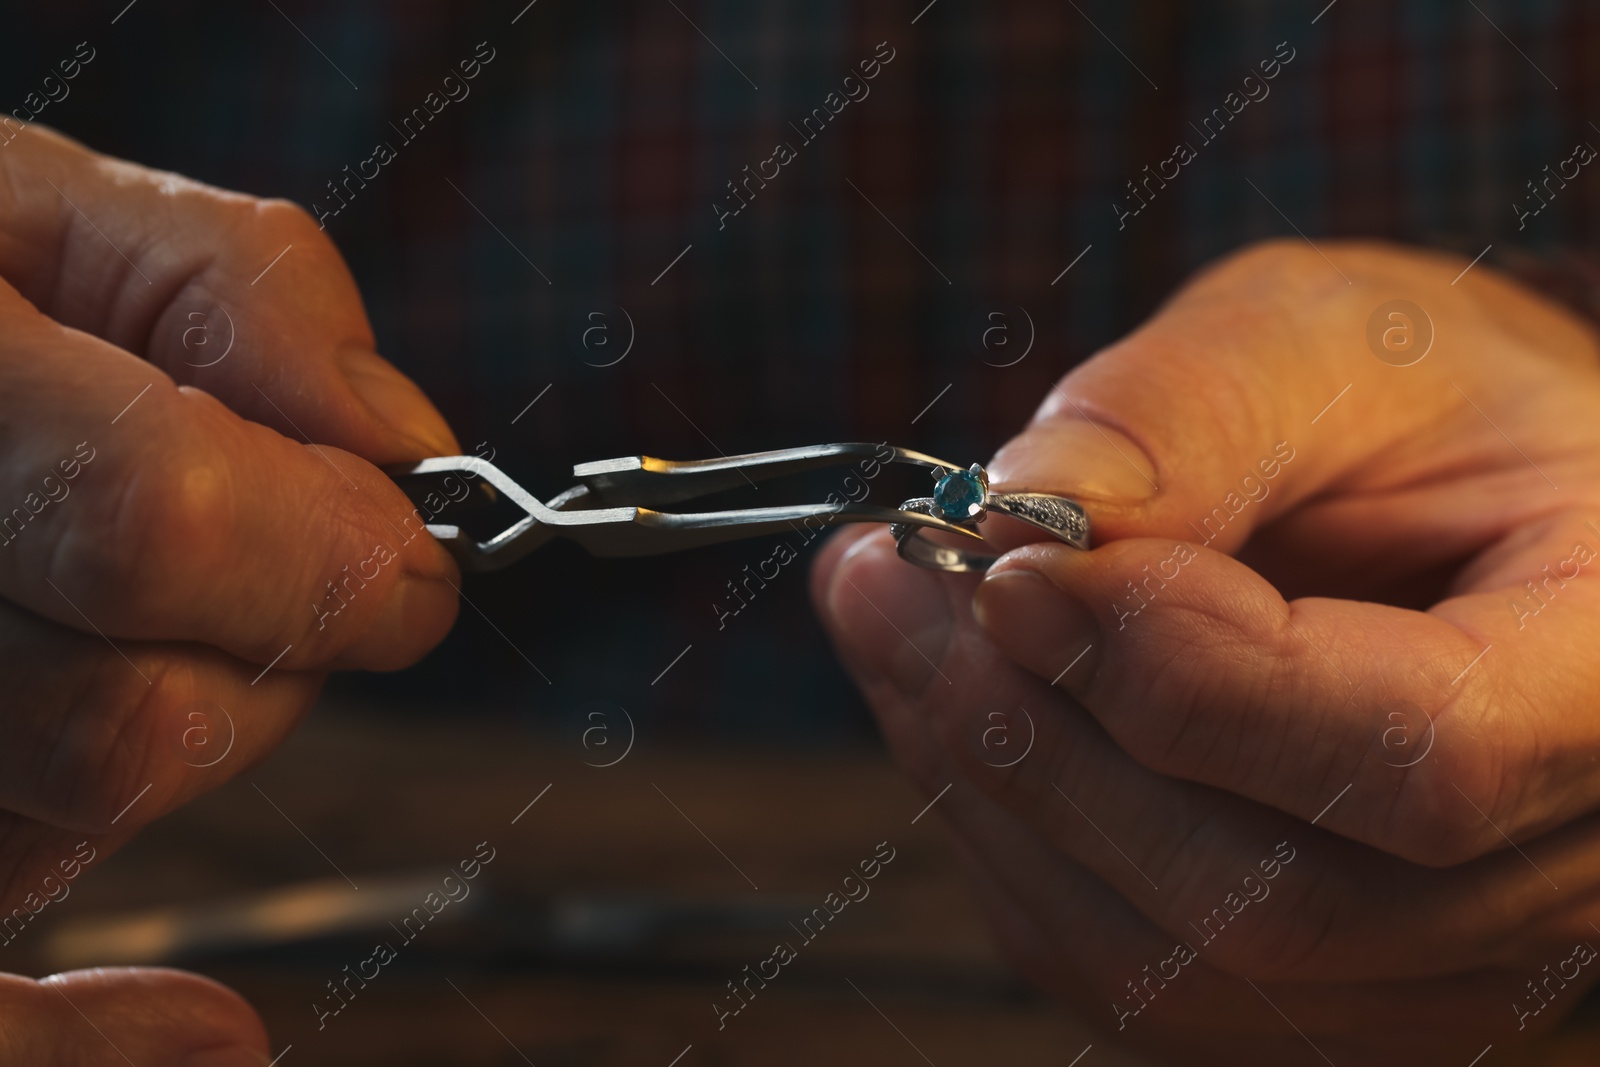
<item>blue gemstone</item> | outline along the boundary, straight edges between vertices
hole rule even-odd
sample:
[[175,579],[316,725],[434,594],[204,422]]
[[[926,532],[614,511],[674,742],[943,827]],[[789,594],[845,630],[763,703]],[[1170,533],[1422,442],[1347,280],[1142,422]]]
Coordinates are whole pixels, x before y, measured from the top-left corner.
[[984,487],[978,476],[969,471],[960,470],[950,472],[938,481],[933,494],[934,504],[948,521],[962,522],[972,519],[983,511],[985,496]]

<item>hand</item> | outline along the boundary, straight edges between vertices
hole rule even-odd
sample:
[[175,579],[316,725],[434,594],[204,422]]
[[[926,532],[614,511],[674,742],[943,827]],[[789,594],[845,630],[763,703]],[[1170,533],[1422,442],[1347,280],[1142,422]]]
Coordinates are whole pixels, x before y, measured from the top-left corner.
[[[28,936],[32,917],[68,892],[85,853],[100,858],[144,824],[257,762],[293,728],[331,668],[395,669],[414,661],[445,634],[455,617],[454,566],[440,546],[420,530],[409,501],[374,465],[458,451],[448,427],[415,386],[379,356],[354,283],[332,244],[299,207],[242,196],[99,156],[36,125],[0,148],[0,669],[8,696],[0,737],[0,867],[5,870],[0,942]],[[79,1008],[111,1037],[154,1027],[169,1038],[140,1063],[210,1042],[222,1028],[242,1044],[264,1050],[259,1022],[231,993],[171,972],[112,972],[51,986],[0,986],[48,1011],[2,1014],[0,1047],[39,1049],[27,1063],[124,1062],[56,993],[81,988]],[[192,1010],[172,997],[209,1007],[214,1024],[184,1036],[176,1024]]]
[[[1094,552],[1038,543],[1012,551],[982,580],[923,571],[897,560],[886,532],[836,540],[819,560],[813,594],[900,762],[938,803],[1005,945],[1027,973],[1122,1039],[1201,1063],[1455,1063],[1548,1030],[1600,976],[1600,818],[1600,715],[1600,364],[1593,330],[1479,263],[1456,282],[1466,260],[1374,244],[1258,246],[1207,270],[1141,329],[1070,373],[989,469],[998,487],[1062,493],[1084,501],[1097,527]],[[1395,298],[1424,308],[1438,336],[1417,363],[1426,322],[1380,316],[1369,348],[1368,319]]]

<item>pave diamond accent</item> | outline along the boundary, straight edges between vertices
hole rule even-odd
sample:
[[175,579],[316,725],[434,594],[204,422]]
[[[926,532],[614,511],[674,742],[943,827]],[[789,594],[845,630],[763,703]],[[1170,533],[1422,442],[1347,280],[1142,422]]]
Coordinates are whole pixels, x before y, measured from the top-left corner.
[[1006,496],[1005,510],[1019,517],[1030,519],[1061,531],[1071,537],[1080,538],[1087,532],[1087,523],[1082,513],[1051,497],[1018,494]]

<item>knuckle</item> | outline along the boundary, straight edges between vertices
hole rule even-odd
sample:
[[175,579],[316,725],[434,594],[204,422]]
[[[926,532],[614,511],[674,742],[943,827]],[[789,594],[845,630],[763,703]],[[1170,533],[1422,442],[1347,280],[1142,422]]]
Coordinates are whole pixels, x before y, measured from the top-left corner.
[[1023,718],[1008,708],[989,706],[967,708],[953,705],[933,720],[944,751],[954,755],[971,780],[992,796],[1034,795],[1042,785],[1034,775],[1046,754],[1033,751],[1035,737],[1031,721],[1025,725]]
[[[171,709],[179,708],[192,689],[192,672],[176,657],[135,651],[137,672],[116,656],[100,656],[62,711],[59,731],[49,745],[41,771],[38,803],[51,814],[50,822],[84,833],[107,833],[132,799],[159,776],[163,755],[172,747],[163,733]],[[128,811],[128,826],[149,821],[136,810]]]
[[1108,726],[1121,747],[1139,764],[1159,774],[1180,777],[1195,777],[1226,739],[1223,725],[1207,714],[1208,696],[1226,681],[1213,650],[1213,642],[1192,636],[1172,639],[1160,657],[1145,661],[1138,676],[1127,677],[1126,706],[1159,709],[1159,713],[1139,716],[1120,716]]
[[908,713],[894,702],[878,696],[869,699],[869,705],[883,733],[885,741],[895,761],[917,789],[923,792],[930,799],[948,784],[949,778],[943,776],[944,762],[938,747],[930,743],[915,721],[916,711]]
[[1238,267],[1259,271],[1269,271],[1308,266],[1320,257],[1302,241],[1286,237],[1275,237],[1254,242],[1245,246],[1231,256],[1227,262]]
[[1466,719],[1474,722],[1501,721],[1487,729],[1468,728],[1464,744],[1439,743],[1436,757],[1404,769],[1378,830],[1378,846],[1410,862],[1433,868],[1461,865],[1506,845],[1502,832],[1514,833],[1518,826],[1518,790],[1515,784],[1536,778],[1537,746],[1513,739],[1503,725],[1509,710],[1497,702],[1455,697],[1435,717],[1435,721]]
[[252,266],[256,270],[269,259],[292,244],[298,262],[317,264],[318,269],[327,269],[335,265],[341,272],[343,261],[335,245],[321,224],[300,204],[285,199],[273,198],[253,200],[249,206],[249,221],[241,230],[254,238],[249,241]]
[[1301,240],[1277,237],[1248,244],[1222,257],[1203,272],[1202,279],[1211,282],[1251,284],[1264,295],[1280,291],[1286,286],[1293,287],[1308,276],[1318,278],[1329,269],[1320,254]]
[[[1301,239],[1275,238],[1244,246],[1210,265],[1198,276],[1194,288],[1238,329],[1254,324],[1254,336],[1265,342],[1277,341],[1309,354],[1335,350],[1302,336],[1308,316],[1344,306],[1358,291],[1366,301],[1394,254],[1371,242],[1323,242],[1314,248]],[[1342,272],[1330,268],[1331,263],[1342,264]]]
[[258,231],[275,239],[294,239],[316,244],[331,243],[310,212],[298,203],[283,198],[266,198],[251,201],[250,207]]
[[1193,817],[1163,855],[1152,862],[1151,871],[1158,880],[1165,900],[1158,919],[1169,932],[1186,938],[1210,964],[1231,973],[1269,980],[1325,974],[1329,955],[1336,955],[1350,915],[1342,882],[1328,868],[1326,862],[1295,848],[1292,834],[1276,844],[1247,843],[1259,836],[1254,830],[1241,837],[1236,808],[1217,797],[1208,804],[1200,798]]
[[1260,900],[1261,913],[1245,926],[1239,938],[1218,937],[1213,961],[1224,970],[1262,980],[1290,980],[1325,975],[1327,958],[1338,955],[1336,947],[1344,933],[1340,921],[1341,905],[1318,892],[1325,879],[1300,873],[1299,879],[1286,873],[1281,883],[1274,886],[1257,878],[1257,886],[1268,886],[1267,895]]
[[251,200],[238,227],[239,246],[229,258],[229,283],[256,278],[263,268],[281,258],[283,262],[272,268],[275,276],[290,287],[316,292],[316,302],[291,316],[283,307],[273,312],[271,302],[257,313],[302,327],[308,316],[350,339],[371,347],[370,327],[360,312],[359,292],[340,251],[319,222],[303,206],[284,199]]
[[49,573],[59,586],[75,590],[74,600],[96,618],[104,617],[119,629],[155,618],[165,618],[173,597],[182,597],[188,575],[210,572],[212,558],[229,540],[227,533],[234,524],[235,497],[226,466],[213,457],[217,450],[175,448],[156,459],[123,456],[108,463],[109,490],[86,498],[81,520],[63,534],[50,561]]
[[1208,881],[1201,885],[1199,879],[1205,864],[1195,862],[1217,847],[1218,838],[1227,836],[1223,830],[1225,819],[1220,810],[1222,802],[1220,797],[1197,794],[1197,801],[1186,825],[1164,842],[1160,854],[1151,857],[1150,872],[1158,883],[1172,886],[1175,898],[1191,898],[1198,908],[1202,904],[1202,889],[1208,892],[1216,887]]
[[[87,840],[63,841],[59,829],[30,820],[12,818],[0,823],[0,852],[8,861],[0,874],[0,948],[16,939],[49,904],[65,900],[70,893],[71,882],[98,857],[98,850]],[[0,975],[0,996],[6,980],[15,980],[15,975]]]
[[1478,835],[1463,836],[1461,814],[1466,807],[1454,786],[1438,773],[1438,767],[1419,766],[1407,770],[1398,788],[1393,792],[1385,820],[1376,839],[1380,847],[1406,861],[1430,867],[1448,867],[1471,860],[1480,853],[1471,843]]

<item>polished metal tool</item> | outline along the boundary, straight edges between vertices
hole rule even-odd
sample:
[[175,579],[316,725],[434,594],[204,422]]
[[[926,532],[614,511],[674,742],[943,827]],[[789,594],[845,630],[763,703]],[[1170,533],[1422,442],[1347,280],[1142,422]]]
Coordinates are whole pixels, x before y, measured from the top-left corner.
[[573,540],[598,557],[653,555],[810,527],[869,522],[916,526],[982,541],[977,531],[928,513],[843,500],[829,503],[682,512],[659,509],[777,477],[848,464],[908,463],[934,472],[960,467],[912,450],[881,444],[852,442],[809,446],[705,460],[675,461],[637,455],[579,464],[572,471],[579,484],[543,502],[487,460],[472,456],[436,457],[389,471],[420,506],[429,498],[416,488],[421,479],[469,475],[486,482],[526,514],[486,540],[478,540],[455,525],[434,522],[443,508],[423,507],[427,531],[447,546],[465,571],[491,571],[512,564],[557,536]]

